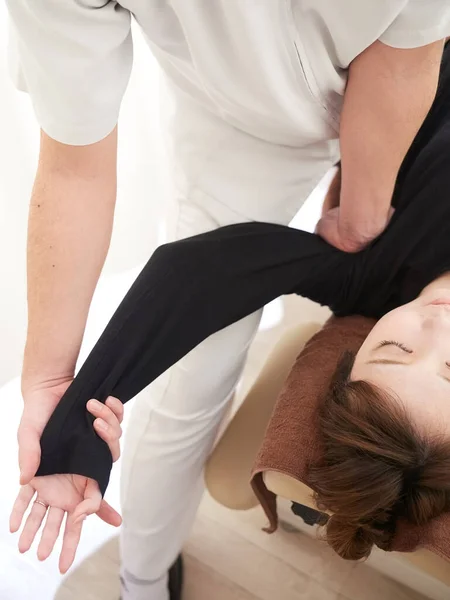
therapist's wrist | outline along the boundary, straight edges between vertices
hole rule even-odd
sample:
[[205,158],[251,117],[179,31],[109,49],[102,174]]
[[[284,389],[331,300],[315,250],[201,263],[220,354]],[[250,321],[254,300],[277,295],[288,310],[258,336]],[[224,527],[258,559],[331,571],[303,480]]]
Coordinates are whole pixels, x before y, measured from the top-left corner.
[[28,369],[24,368],[21,375],[21,389],[24,400],[25,400],[46,391],[50,390],[66,388],[74,378],[74,371],[68,370],[67,372],[52,370],[48,367],[41,370],[35,369]]
[[77,352],[74,351],[71,356],[64,354],[59,351],[57,342],[49,342],[45,343],[42,339],[37,343],[32,336],[28,336],[25,347],[22,367],[21,382],[22,390],[33,391],[58,386],[73,379],[75,374]]

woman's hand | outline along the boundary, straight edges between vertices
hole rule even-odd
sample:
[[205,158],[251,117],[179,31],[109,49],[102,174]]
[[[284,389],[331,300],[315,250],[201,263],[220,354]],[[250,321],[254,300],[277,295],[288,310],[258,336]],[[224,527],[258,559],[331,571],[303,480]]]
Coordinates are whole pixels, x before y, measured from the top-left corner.
[[[83,522],[88,515],[96,514],[107,523],[118,527],[121,523],[121,517],[102,497],[97,482],[81,475],[63,474],[33,478],[29,484],[22,486],[13,508],[10,519],[10,529],[12,533],[19,530],[25,513],[34,498],[32,508],[23,528],[19,541],[19,549],[22,553],[28,551],[45,520],[38,551],[38,559],[45,560],[51,553],[59,534],[64,517],[67,512],[67,518],[59,564],[61,573],[67,572],[74,560],[81,534]],[[119,400],[109,397],[105,404],[90,400],[87,405],[88,410],[95,418],[94,427],[99,436],[108,444],[114,461],[120,457],[119,440],[121,436],[121,423],[123,419],[123,405]]]

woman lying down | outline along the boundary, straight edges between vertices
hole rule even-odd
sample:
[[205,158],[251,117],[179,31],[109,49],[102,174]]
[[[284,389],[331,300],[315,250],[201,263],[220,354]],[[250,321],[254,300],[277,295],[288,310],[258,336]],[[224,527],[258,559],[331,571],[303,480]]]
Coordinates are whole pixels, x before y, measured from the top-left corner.
[[[330,396],[321,432],[325,439],[326,457],[313,473],[319,506],[334,513],[328,524],[328,541],[343,558],[356,559],[369,555],[373,543],[385,548],[395,529],[395,520],[401,516],[421,525],[450,509],[450,54],[447,46],[436,102],[402,165],[393,200],[395,211],[387,230],[365,250],[357,254],[342,253],[315,235],[273,224],[249,223],[231,226],[158,248],[128,293],[54,413],[42,437],[42,458],[38,476],[21,491],[12,516],[12,528],[16,530],[35,491],[43,505],[70,511],[78,516],[107,510],[100,500],[108,484],[113,459],[109,448],[97,435],[85,407],[87,399],[115,397],[127,402],[205,338],[259,309],[282,294],[298,294],[328,307],[338,316],[358,314],[379,319],[356,356],[339,368],[339,393]],[[82,525],[72,533],[63,571],[71,564]],[[34,539],[43,518],[28,527],[28,538]]]

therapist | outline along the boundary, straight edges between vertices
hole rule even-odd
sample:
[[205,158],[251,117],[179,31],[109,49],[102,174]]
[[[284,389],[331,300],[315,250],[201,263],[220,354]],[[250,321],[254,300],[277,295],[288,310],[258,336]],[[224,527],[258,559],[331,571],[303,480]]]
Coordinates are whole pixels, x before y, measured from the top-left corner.
[[[391,198],[400,165],[435,97],[444,40],[450,33],[450,7],[447,0],[366,0],[207,0],[8,0],[12,23],[11,68],[18,87],[29,92],[42,130],[39,162],[30,207],[28,247],[28,331],[22,378],[24,410],[19,432],[21,483],[26,484],[34,476],[40,461],[40,436],[48,419],[73,378],[89,307],[110,244],[116,193],[117,119],[132,65],[131,17],[138,22],[165,74],[174,102],[171,127],[173,178],[177,204],[171,237],[175,240],[229,224],[257,220],[287,225],[327,170],[341,157],[340,207],[325,214],[318,231],[330,243],[348,252],[358,251],[384,230],[391,213]],[[258,312],[207,339],[161,378],[135,403],[124,459],[122,501],[124,522],[121,539],[122,600],[176,600],[181,597],[182,563],[178,556],[192,524],[203,491],[202,470],[241,374],[262,314]],[[148,189],[149,201],[159,201]]]

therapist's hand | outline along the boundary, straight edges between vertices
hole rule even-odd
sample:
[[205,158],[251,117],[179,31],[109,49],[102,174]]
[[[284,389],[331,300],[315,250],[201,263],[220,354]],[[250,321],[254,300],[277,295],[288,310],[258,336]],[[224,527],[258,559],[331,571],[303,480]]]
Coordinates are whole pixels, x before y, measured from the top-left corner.
[[325,213],[320,220],[316,228],[316,233],[331,245],[347,253],[357,253],[365,248],[385,230],[394,212],[391,207],[388,218],[377,224],[371,224],[370,228],[366,228],[360,230],[347,227],[341,223],[340,216],[340,207],[338,206]]
[[340,195],[341,191],[342,175],[341,166],[339,165],[336,169],[332,180],[329,187],[322,206],[322,211],[321,216],[324,217],[330,210],[339,206],[340,204]]
[[15,502],[10,519],[10,531],[14,533],[19,530],[26,511],[31,503],[31,510],[21,533],[18,546],[21,553],[27,553],[42,526],[42,533],[37,552],[39,560],[44,560],[50,556],[60,532],[64,517],[67,517],[59,563],[59,569],[62,574],[66,573],[73,563],[81,535],[83,523],[87,516],[95,514],[105,522],[117,527],[121,525],[121,516],[103,499],[97,481],[78,475],[68,475],[54,475],[34,478],[30,483],[22,487]]
[[[48,383],[39,383],[29,384],[23,388],[24,407],[17,435],[18,439],[19,453],[20,485],[27,485],[35,475],[40,464],[41,452],[40,440],[45,427],[57,405],[71,383],[73,379],[69,378],[56,384]],[[114,461],[118,459],[120,454],[120,448],[119,441],[112,437],[114,433],[114,428],[109,428],[106,417],[111,418],[111,409],[117,417],[120,425],[123,418],[123,404],[118,400],[111,397],[103,404],[90,403],[87,407],[88,411],[95,417],[94,427],[98,435],[109,444],[112,455]],[[102,430],[102,426],[106,426],[107,428]]]
[[72,382],[73,377],[68,377],[58,381],[34,381],[21,386],[24,400],[24,407],[17,435],[19,450],[20,485],[28,484],[35,475],[40,463],[41,454],[40,439],[45,427],[57,405]]
[[[118,527],[121,523],[121,517],[102,497],[97,482],[81,475],[61,474],[42,477],[35,477],[27,484],[22,486],[13,508],[10,519],[10,529],[13,533],[19,530],[26,511],[32,502],[31,510],[23,528],[19,541],[19,552],[28,552],[42,525],[43,529],[38,551],[39,560],[44,560],[50,555],[57,539],[65,516],[67,516],[59,565],[61,573],[65,573],[72,565],[81,535],[83,522],[88,515],[95,514],[107,523]],[[109,446],[114,460],[118,459],[120,454],[119,445],[123,415],[123,405],[119,400],[110,397],[104,405],[95,401],[89,401],[87,407],[90,413],[97,417],[93,424],[98,434]]]
[[337,248],[346,252],[357,252],[365,246],[367,241],[358,237],[350,239],[340,231],[339,224],[339,219],[340,213],[339,209],[341,198],[342,172],[341,164],[336,169],[325,197],[322,207],[321,218],[316,228],[316,234],[320,235],[326,241]]

